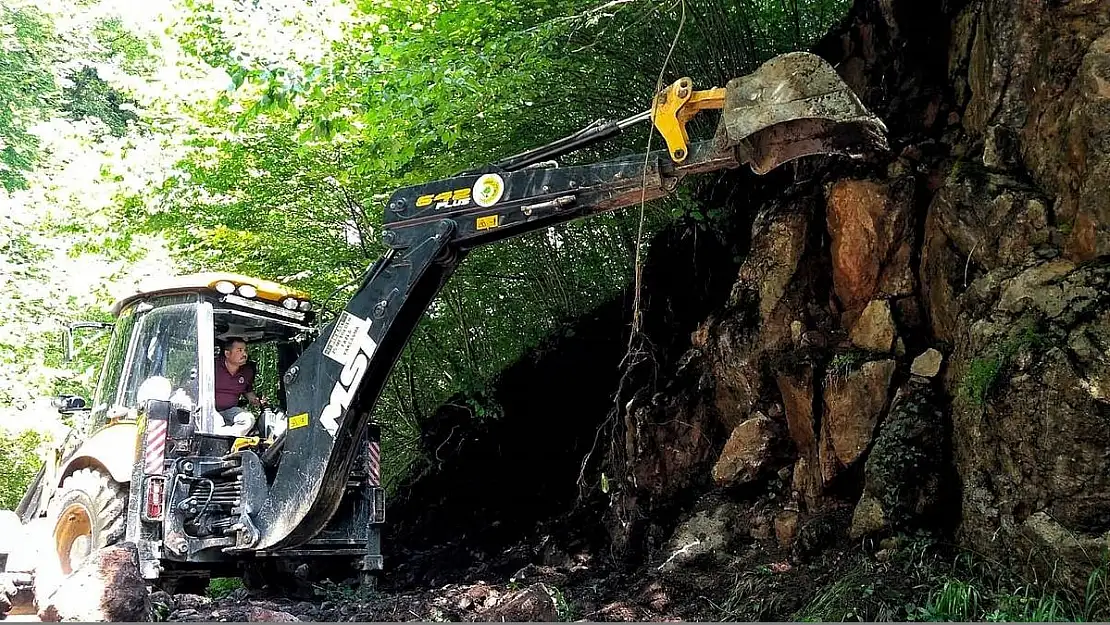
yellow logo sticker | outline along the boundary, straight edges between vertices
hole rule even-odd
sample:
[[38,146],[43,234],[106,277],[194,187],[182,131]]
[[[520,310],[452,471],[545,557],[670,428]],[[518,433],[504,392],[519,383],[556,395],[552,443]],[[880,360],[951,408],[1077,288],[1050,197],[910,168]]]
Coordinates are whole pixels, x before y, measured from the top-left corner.
[[505,190],[505,184],[503,178],[499,175],[495,173],[487,173],[479,178],[475,183],[473,187],[473,198],[476,204],[482,207],[490,207],[501,199]]
[[309,421],[308,413],[303,413],[289,417],[289,429],[296,429],[302,427],[307,426]]
[[495,228],[499,226],[499,215],[495,214],[476,218],[476,229],[480,231]]
[[416,207],[421,208],[427,207],[435,204],[434,209],[439,210],[446,208],[452,208],[469,205],[471,197],[471,189],[467,188],[446,191],[436,194],[428,194],[418,197],[415,203]]

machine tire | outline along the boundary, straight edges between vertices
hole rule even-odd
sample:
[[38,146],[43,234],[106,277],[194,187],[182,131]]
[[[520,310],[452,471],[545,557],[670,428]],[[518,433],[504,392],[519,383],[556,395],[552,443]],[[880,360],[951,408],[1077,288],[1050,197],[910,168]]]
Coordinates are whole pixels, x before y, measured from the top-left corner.
[[59,571],[63,576],[71,573],[90,555],[100,549],[120,542],[125,534],[128,499],[128,485],[115,482],[107,473],[95,468],[84,468],[78,470],[66,478],[51,505],[51,518],[53,522],[53,543]]

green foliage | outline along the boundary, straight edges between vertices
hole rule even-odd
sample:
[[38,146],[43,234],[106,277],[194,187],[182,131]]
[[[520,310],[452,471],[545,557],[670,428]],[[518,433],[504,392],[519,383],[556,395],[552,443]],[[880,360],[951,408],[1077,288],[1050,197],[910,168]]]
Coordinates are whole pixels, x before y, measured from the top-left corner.
[[983,599],[981,590],[974,584],[963,580],[950,578],[943,580],[940,587],[932,591],[920,613],[922,620],[935,621],[967,621],[980,614],[981,606]]
[[138,115],[131,110],[135,103],[122,95],[101,78],[94,67],[86,66],[69,74],[67,78],[70,84],[63,89],[63,102],[60,108],[76,120],[95,118],[103,122],[113,136],[122,137],[127,131],[129,122],[138,121]]
[[237,590],[244,588],[241,578],[229,577],[224,578],[211,578],[206,592],[207,596],[214,599],[218,599],[226,597],[230,595]]
[[867,355],[865,351],[852,348],[844,351],[838,351],[830,360],[826,368],[826,384],[833,385],[840,383],[853,371],[859,368],[867,360]]
[[1037,348],[1045,342],[1035,320],[1025,320],[1016,326],[1012,332],[998,345],[988,349],[984,355],[973,359],[970,363],[957,391],[959,396],[972,405],[981,406],[987,402],[1001,375],[1020,351]]
[[14,510],[41,466],[41,460],[38,454],[39,447],[43,442],[43,435],[33,430],[22,431],[18,435],[5,429],[0,429],[0,464],[4,469],[0,474],[0,510]]
[[188,12],[176,34],[176,38],[183,51],[201,60],[209,66],[220,67],[234,48],[224,36],[220,27],[221,19],[213,2],[205,0],[184,0],[183,4]]
[[555,604],[557,620],[561,622],[575,622],[579,620],[581,610],[577,604],[568,600],[563,592],[557,587],[551,586],[547,588]]
[[960,387],[959,394],[975,405],[983,405],[990,391],[993,387],[1002,369],[1002,360],[999,355],[985,358],[976,358],[971,362]]
[[998,597],[998,607],[983,616],[984,620],[992,622],[1057,622],[1080,621],[1085,620],[1071,612],[1071,607],[1068,602],[1056,593],[1041,594],[1026,589],[1021,594],[1005,595]]
[[7,191],[24,188],[26,184],[26,173],[37,164],[38,139],[29,132],[31,125],[45,116],[56,93],[56,85],[50,70],[54,33],[48,18],[36,9],[0,6],[0,185]]
[[[138,137],[127,129],[138,120],[138,111],[130,110],[140,98],[154,99],[141,80],[130,77],[116,64],[139,60],[133,39],[142,39],[126,31],[121,19],[105,19],[113,10],[108,0],[82,6],[58,0],[14,0],[0,10],[0,183],[6,188],[0,191],[0,274],[6,277],[8,301],[0,311],[0,411],[13,406],[18,417],[35,399],[65,391],[89,397],[95,382],[105,337],[85,334],[78,338],[76,361],[62,362],[61,333],[66,323],[87,319],[104,320],[115,289],[127,290],[134,268],[157,244],[130,229],[112,230],[107,214],[122,189],[145,188],[149,176],[160,176],[158,159],[169,153],[164,137]],[[158,97],[170,91],[163,84],[156,86]]]
[[897,604],[890,602],[877,585],[881,580],[876,580],[869,563],[863,562],[851,568],[833,582],[820,589],[801,612],[794,616],[796,620],[809,622],[891,620],[896,620]]
[[63,337],[64,324],[73,321],[110,321],[110,315],[100,307],[89,308],[77,306],[62,308],[49,290],[14,292],[5,315],[16,321],[0,337],[0,361],[4,375],[0,375],[0,405],[24,406],[27,400],[26,387],[33,386],[36,395],[75,394],[91,400],[110,333],[102,331],[82,330],[74,335],[74,352],[69,363],[64,360]]
[[95,55],[101,61],[113,63],[132,75],[146,76],[154,72],[158,66],[158,60],[151,52],[152,48],[158,48],[157,40],[147,41],[126,29],[118,16],[97,21],[92,33],[101,48],[100,53]]

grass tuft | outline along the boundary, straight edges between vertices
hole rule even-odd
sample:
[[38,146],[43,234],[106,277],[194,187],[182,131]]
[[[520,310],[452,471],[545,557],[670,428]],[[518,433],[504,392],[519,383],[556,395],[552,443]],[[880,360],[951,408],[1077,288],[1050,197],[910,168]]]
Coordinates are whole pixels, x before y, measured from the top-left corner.
[[[807,622],[864,621],[966,622],[971,621],[1008,622],[1047,622],[1106,621],[1110,613],[1110,560],[1106,560],[1090,574],[1082,596],[1028,582],[1001,564],[965,551],[953,551],[916,538],[894,549],[883,550],[887,555],[881,560],[860,552],[831,573],[825,572],[817,585],[801,584],[811,589],[797,610],[758,615],[765,620],[785,620]],[[746,603],[771,600],[750,587],[725,602],[722,616],[757,616],[738,608]]]

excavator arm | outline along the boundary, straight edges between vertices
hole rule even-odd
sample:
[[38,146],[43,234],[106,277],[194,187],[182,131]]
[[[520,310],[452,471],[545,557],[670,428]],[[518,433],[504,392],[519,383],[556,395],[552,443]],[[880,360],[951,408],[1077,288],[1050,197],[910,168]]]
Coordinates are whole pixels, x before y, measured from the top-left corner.
[[[400,189],[392,195],[385,212],[383,239],[389,251],[370,268],[353,298],[285,374],[290,426],[262,461],[276,464],[276,472],[265,493],[246,502],[236,550],[270,550],[295,547],[315,537],[339,507],[360,440],[386,380],[421,317],[470,250],[522,234],[666,196],[688,175],[748,166],[762,174],[788,161],[812,154],[859,155],[886,148],[885,126],[867,111],[826,62],[808,53],[793,53],[774,58],[749,75],[732,80],[723,88],[695,92],[688,78],[680,79],[655,97],[651,110],[620,122],[597,125],[559,141],[455,177]],[[630,125],[650,119],[666,140],[666,149],[585,165],[560,167],[551,159],[611,137]],[[690,144],[684,126],[697,111],[722,109],[721,121],[713,139]],[[243,476],[248,483],[266,484],[259,476]]]

